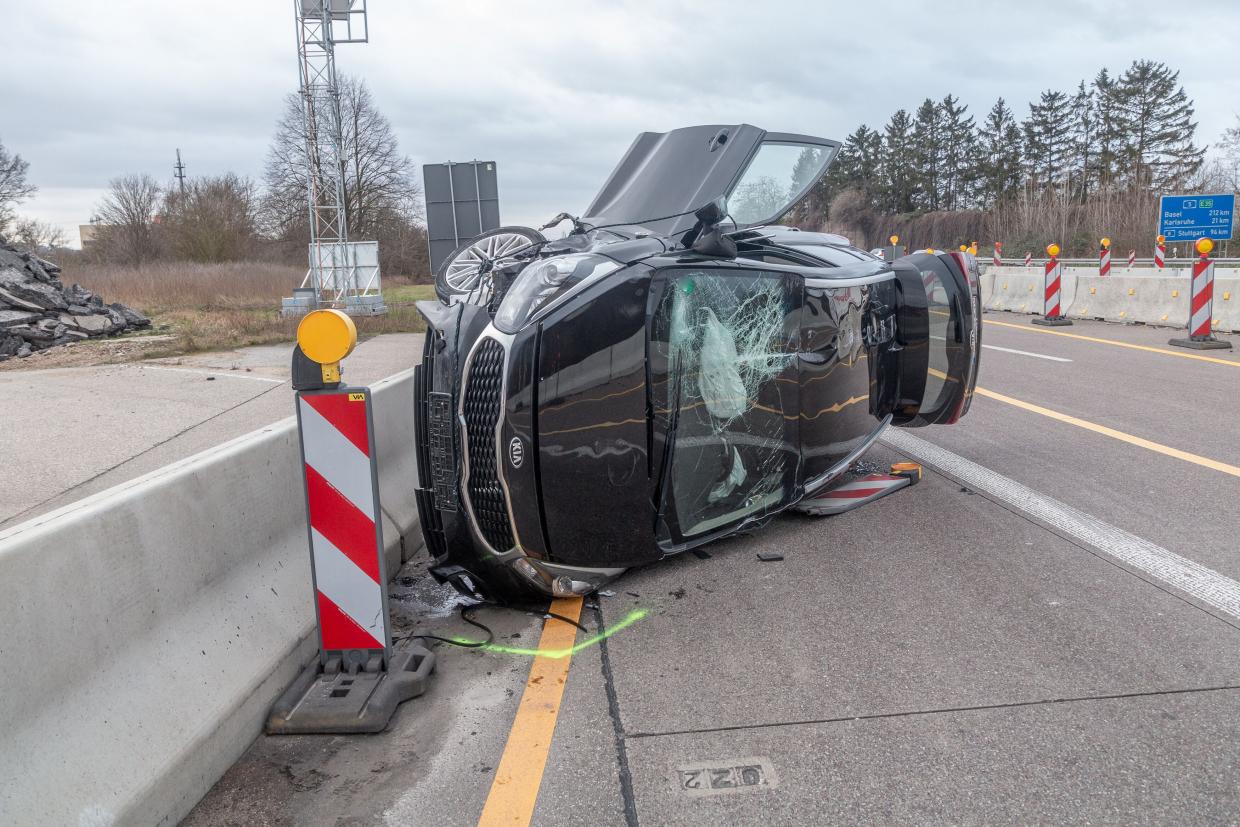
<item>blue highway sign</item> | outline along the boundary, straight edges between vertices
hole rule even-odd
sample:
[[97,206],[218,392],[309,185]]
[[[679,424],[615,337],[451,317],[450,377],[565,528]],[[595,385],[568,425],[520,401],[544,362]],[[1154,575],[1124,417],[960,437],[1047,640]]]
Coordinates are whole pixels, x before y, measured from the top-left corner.
[[1161,196],[1160,202],[1159,221],[1159,233],[1165,236],[1168,242],[1183,241],[1193,241],[1203,237],[1215,240],[1229,240],[1233,234],[1235,210],[1235,194]]

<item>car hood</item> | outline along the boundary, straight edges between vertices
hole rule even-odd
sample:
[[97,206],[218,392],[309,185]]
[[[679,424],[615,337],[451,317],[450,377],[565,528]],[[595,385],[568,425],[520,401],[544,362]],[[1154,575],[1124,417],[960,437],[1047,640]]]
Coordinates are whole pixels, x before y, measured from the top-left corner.
[[692,126],[661,133],[648,132],[639,134],[582,217],[591,226],[632,224],[666,235],[675,235],[691,228],[696,221],[691,212],[716,199],[727,198],[738,228],[776,222],[824,175],[840,146],[839,141],[787,133],[773,133],[749,124]]

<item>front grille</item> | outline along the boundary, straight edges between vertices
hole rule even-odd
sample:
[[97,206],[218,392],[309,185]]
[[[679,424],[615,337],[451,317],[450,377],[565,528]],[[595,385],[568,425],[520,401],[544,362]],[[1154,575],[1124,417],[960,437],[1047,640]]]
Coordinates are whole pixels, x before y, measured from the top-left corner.
[[466,428],[468,472],[468,495],[479,530],[494,550],[504,553],[515,545],[509,520],[506,497],[498,477],[496,441],[496,427],[501,417],[504,361],[505,353],[503,347],[493,339],[484,339],[477,348],[468,372],[467,385],[464,391],[463,412]]

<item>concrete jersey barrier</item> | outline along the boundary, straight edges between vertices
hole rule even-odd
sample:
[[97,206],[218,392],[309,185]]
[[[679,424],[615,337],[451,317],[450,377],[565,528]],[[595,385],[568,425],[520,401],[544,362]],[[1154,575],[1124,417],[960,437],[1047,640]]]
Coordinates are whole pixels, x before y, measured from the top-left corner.
[[[1100,278],[1096,267],[1065,267],[1062,280],[1063,302],[1068,317],[1186,328],[1189,314],[1190,269],[1170,268],[1160,272],[1149,268],[1112,267],[1112,275]],[[1040,267],[992,267],[983,274],[983,305],[988,310],[1035,314],[1042,314],[1043,273]],[[1240,278],[1233,276],[1234,269],[1216,268],[1213,313],[1217,332],[1240,332]]]
[[[173,824],[181,819],[258,735],[270,704],[315,652],[314,617],[297,434],[292,417],[0,533],[0,654],[6,665],[0,672],[0,824]],[[373,385],[388,560],[399,562],[402,547],[411,553],[419,540],[413,496],[414,448],[412,370]]]

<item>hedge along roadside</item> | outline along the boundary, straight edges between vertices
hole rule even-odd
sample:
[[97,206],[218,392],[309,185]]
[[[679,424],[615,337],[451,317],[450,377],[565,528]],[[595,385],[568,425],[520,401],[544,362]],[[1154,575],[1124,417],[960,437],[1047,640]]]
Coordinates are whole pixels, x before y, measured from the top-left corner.
[[[270,704],[314,654],[314,616],[297,435],[292,417],[0,533],[0,654],[10,666],[0,672],[0,730],[6,734],[0,745],[0,823],[174,823],[181,819],[258,735]],[[413,496],[412,370],[373,384],[381,492],[393,522],[385,521],[385,543],[390,563],[420,542]],[[389,525],[405,530],[406,543]]]

